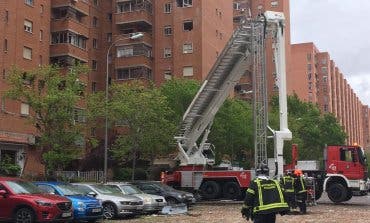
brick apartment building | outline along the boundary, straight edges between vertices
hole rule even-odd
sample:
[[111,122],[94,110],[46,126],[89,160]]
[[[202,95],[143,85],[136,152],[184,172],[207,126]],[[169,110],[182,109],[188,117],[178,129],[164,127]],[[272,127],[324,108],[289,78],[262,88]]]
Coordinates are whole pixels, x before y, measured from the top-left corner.
[[365,127],[369,119],[366,116],[366,110],[357,96],[333,60],[331,60],[328,52],[320,52],[313,43],[301,43],[299,44],[292,44],[292,68],[290,73],[288,73],[288,93],[291,94],[295,93],[303,100],[319,105],[321,111],[333,113],[343,127],[348,136],[347,141],[348,144],[357,143],[367,147],[370,143],[365,139],[369,136],[369,132]]
[[[31,69],[44,64],[55,63],[66,67],[76,62],[86,63],[92,70],[84,81],[88,91],[93,92],[105,89],[107,62],[109,71],[108,75],[111,80],[118,82],[134,79],[152,80],[159,85],[167,79],[182,77],[203,80],[243,15],[250,14],[254,16],[266,10],[281,11],[285,13],[286,20],[286,55],[288,79],[288,86],[303,86],[297,90],[297,94],[304,99],[309,100],[309,91],[298,92],[308,85],[308,80],[295,82],[298,75],[290,79],[289,75],[292,71],[291,62],[289,0],[131,0],[1,0],[0,5],[0,49],[2,53],[0,60],[0,98],[1,102],[0,121],[0,155],[9,154],[24,170],[25,175],[43,173],[40,155],[35,147],[35,129],[28,124],[25,118],[30,112],[27,104],[15,103],[2,97],[8,87],[5,81],[7,73],[13,64],[25,69]],[[353,130],[352,138],[359,138],[367,130],[348,123],[356,120],[359,123],[365,123],[364,119],[365,115],[360,113],[361,104],[337,68],[329,70],[335,80],[328,78],[331,85],[338,85],[327,99],[312,93],[312,101],[323,103],[329,99],[328,111],[333,111],[347,130]],[[267,74],[269,93],[272,94],[276,91],[272,50],[267,51]],[[251,87],[250,76],[246,75],[242,79],[240,87],[248,91]],[[343,105],[351,103],[353,110],[344,111]],[[139,32],[144,35],[140,38],[131,38]],[[306,59],[306,54],[302,53],[302,60]],[[271,49],[271,43],[267,43],[267,48]],[[347,89],[348,93],[344,94],[342,89]],[[311,52],[313,60],[316,54]],[[323,85],[319,91],[324,91]],[[347,116],[353,119],[347,121]],[[301,69],[302,76],[306,77]]]

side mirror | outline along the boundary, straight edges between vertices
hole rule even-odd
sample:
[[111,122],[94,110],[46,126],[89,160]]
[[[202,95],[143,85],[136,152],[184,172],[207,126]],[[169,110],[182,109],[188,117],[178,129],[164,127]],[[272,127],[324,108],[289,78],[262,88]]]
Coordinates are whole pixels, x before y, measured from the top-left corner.
[[0,196],[2,197],[6,197],[7,193],[5,190],[0,190]]
[[92,191],[87,194],[87,195],[92,197],[96,197],[98,195],[94,192]]

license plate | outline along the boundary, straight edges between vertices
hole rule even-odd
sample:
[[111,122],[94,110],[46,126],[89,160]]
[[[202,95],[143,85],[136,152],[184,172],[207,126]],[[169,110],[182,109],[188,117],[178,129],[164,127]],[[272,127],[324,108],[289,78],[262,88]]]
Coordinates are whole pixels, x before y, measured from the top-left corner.
[[101,212],[101,208],[94,208],[96,209],[92,209],[93,214],[94,213]]
[[72,213],[70,212],[65,212],[67,213],[62,213],[62,217],[71,217],[72,215]]

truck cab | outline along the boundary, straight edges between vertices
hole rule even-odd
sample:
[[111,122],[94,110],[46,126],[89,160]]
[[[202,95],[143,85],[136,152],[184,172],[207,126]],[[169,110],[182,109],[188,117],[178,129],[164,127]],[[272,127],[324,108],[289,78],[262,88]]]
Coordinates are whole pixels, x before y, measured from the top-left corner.
[[331,145],[326,147],[325,158],[325,168],[327,175],[327,177],[324,183],[324,187],[328,194],[329,199],[336,203],[347,201],[354,195],[366,195],[368,190],[367,181],[368,178],[366,157],[362,148],[356,145],[348,146],[350,145]]

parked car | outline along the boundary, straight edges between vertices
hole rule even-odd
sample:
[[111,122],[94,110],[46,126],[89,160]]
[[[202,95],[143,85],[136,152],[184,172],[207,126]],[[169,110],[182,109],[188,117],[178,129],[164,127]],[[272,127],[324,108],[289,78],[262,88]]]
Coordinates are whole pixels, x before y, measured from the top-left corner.
[[0,177],[0,221],[23,222],[27,222],[31,223],[36,222],[65,222],[73,219],[73,213],[71,201],[64,197],[56,195],[44,194],[32,183],[21,179],[15,178]]
[[46,193],[59,195],[64,196],[70,200],[71,200],[74,213],[74,220],[81,221],[87,221],[91,223],[103,218],[103,211],[102,204],[101,200],[88,196],[83,194],[83,192],[79,191],[77,187],[73,185],[68,183],[58,182],[33,182],[37,187]]
[[150,194],[159,195],[165,197],[166,200],[169,205],[180,203],[184,203],[188,205],[193,204],[194,204],[196,200],[193,194],[188,192],[177,190],[167,185],[157,181],[135,181],[130,183],[136,186],[141,190],[146,193]]
[[86,194],[90,195],[102,200],[103,210],[103,215],[105,219],[110,219],[118,217],[123,217],[131,215],[135,215],[143,213],[143,200],[137,197],[130,195],[124,195],[118,190],[107,186],[102,184],[88,184],[74,183],[78,188]]
[[165,205],[166,207],[167,203],[164,197],[162,196],[150,194],[145,193],[138,188],[134,185],[127,183],[113,182],[112,182],[105,184],[111,187],[115,188],[121,191],[123,194],[128,195],[133,195],[142,199],[144,203],[143,209],[145,213],[156,213],[162,210]]

